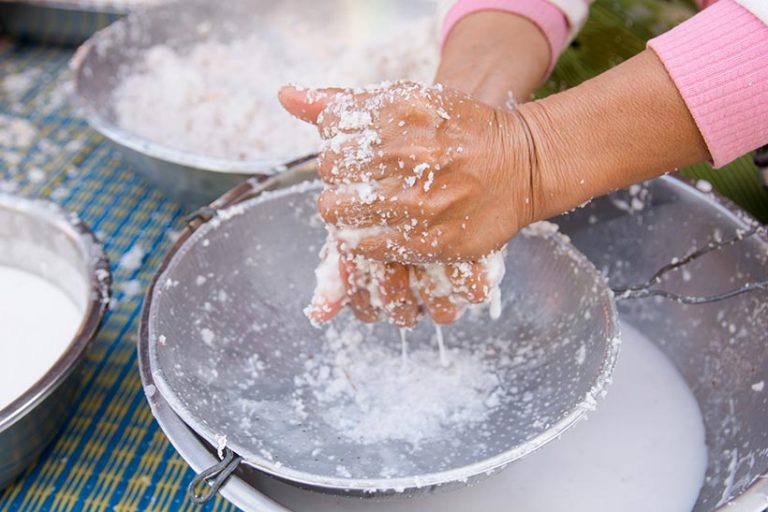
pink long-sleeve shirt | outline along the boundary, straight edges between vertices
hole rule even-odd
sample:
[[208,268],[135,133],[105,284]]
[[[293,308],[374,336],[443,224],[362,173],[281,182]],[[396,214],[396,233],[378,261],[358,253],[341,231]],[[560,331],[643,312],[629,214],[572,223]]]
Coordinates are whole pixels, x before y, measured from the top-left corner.
[[[768,143],[768,0],[697,0],[703,11],[670,31],[650,41],[648,45],[659,57],[680,92],[706,143],[715,166],[719,167],[750,151]],[[537,25],[549,43],[553,66],[563,49],[579,30],[586,18],[591,0],[458,0],[446,15],[443,31],[443,40],[456,23],[471,13],[486,10],[495,10],[513,13],[527,18]]]

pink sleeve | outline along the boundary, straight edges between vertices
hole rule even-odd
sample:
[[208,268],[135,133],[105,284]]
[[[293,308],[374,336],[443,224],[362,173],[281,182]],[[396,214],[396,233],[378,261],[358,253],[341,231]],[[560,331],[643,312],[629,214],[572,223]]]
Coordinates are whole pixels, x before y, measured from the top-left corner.
[[[515,14],[526,18],[533,22],[545,36],[549,45],[551,58],[549,73],[553,69],[555,64],[568,41],[569,34],[574,35],[580,26],[570,27],[566,15],[550,0],[457,0],[447,14],[444,20],[442,29],[441,46],[443,46],[448,35],[458,22],[468,15],[482,11],[500,11]],[[718,0],[696,0],[697,4],[702,8],[709,6]],[[588,6],[593,0],[581,0]],[[567,3],[578,2],[578,0],[563,0]]]
[[686,103],[708,147],[715,166],[719,167],[768,142],[768,25],[732,0],[720,0],[670,31],[650,41],[649,46],[660,58]]
[[550,48],[551,59],[549,72],[553,68],[566,42],[568,34],[568,25],[565,17],[561,11],[547,0],[458,0],[448,12],[443,23],[442,40],[443,45],[449,33],[458,22],[466,16],[475,12],[492,10],[512,13],[526,18],[535,23],[547,40]]

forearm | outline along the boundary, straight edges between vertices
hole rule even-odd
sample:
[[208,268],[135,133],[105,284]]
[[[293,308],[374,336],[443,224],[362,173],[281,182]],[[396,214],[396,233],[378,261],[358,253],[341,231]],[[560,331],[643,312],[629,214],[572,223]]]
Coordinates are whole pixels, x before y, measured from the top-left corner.
[[549,44],[540,29],[531,21],[515,14],[493,11],[484,11],[467,16],[457,23],[446,40],[441,61],[435,81],[459,90],[488,104],[501,108],[506,108],[510,93],[517,101],[526,101],[545,78],[551,59]]
[[639,55],[595,78],[567,91],[520,107],[519,111],[531,132],[536,165],[532,177],[533,186],[534,220],[546,218],[568,210],[592,198],[631,184],[655,177],[673,169],[710,158],[706,145],[680,94],[658,58],[652,51],[647,50]]

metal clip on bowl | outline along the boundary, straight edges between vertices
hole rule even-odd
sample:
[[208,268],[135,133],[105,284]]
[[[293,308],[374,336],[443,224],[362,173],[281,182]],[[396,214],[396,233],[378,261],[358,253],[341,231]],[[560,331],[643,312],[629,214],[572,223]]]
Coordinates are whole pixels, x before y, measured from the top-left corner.
[[742,286],[722,293],[710,296],[689,296],[653,287],[661,282],[664,275],[678,270],[699,258],[709,253],[735,244],[745,239],[756,235],[765,233],[765,227],[755,227],[745,232],[739,232],[731,238],[718,242],[711,242],[703,248],[696,249],[681,259],[668,264],[662,267],[646,282],[638,285],[612,288],[616,295],[616,299],[636,299],[656,296],[666,298],[682,304],[704,304],[722,301],[754,290],[768,290],[768,280],[760,281],[753,283],[748,283]]
[[[314,176],[317,154],[311,154],[292,161],[275,170],[277,173],[270,177],[255,176],[246,180],[223,195],[208,205],[200,208],[185,218],[187,237],[198,228],[216,216],[217,212],[258,196],[265,192],[293,185],[309,179]],[[222,460],[199,474],[191,481],[187,488],[187,495],[194,504],[205,504],[215,497],[219,490],[241,463],[243,459],[229,448],[225,448]],[[197,493],[201,485],[204,489]]]
[[[212,499],[243,460],[241,456],[236,456],[232,450],[224,448],[224,456],[221,461],[202,472],[193,479],[188,486],[187,491],[188,496],[193,503],[198,504],[204,504]],[[198,494],[197,489],[203,485],[202,491]]]

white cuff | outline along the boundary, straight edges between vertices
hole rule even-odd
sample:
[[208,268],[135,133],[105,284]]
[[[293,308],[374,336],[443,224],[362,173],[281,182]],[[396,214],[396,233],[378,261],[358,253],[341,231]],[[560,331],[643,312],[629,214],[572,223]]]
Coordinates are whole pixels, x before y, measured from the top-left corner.
[[[573,40],[586,22],[589,12],[589,4],[594,0],[548,0],[555,6],[562,11],[568,22],[569,28],[569,34],[568,41]],[[766,0],[744,0],[751,1],[755,3],[762,2]]]
[[748,10],[754,15],[768,25],[768,1],[764,0],[736,0],[736,2]]

